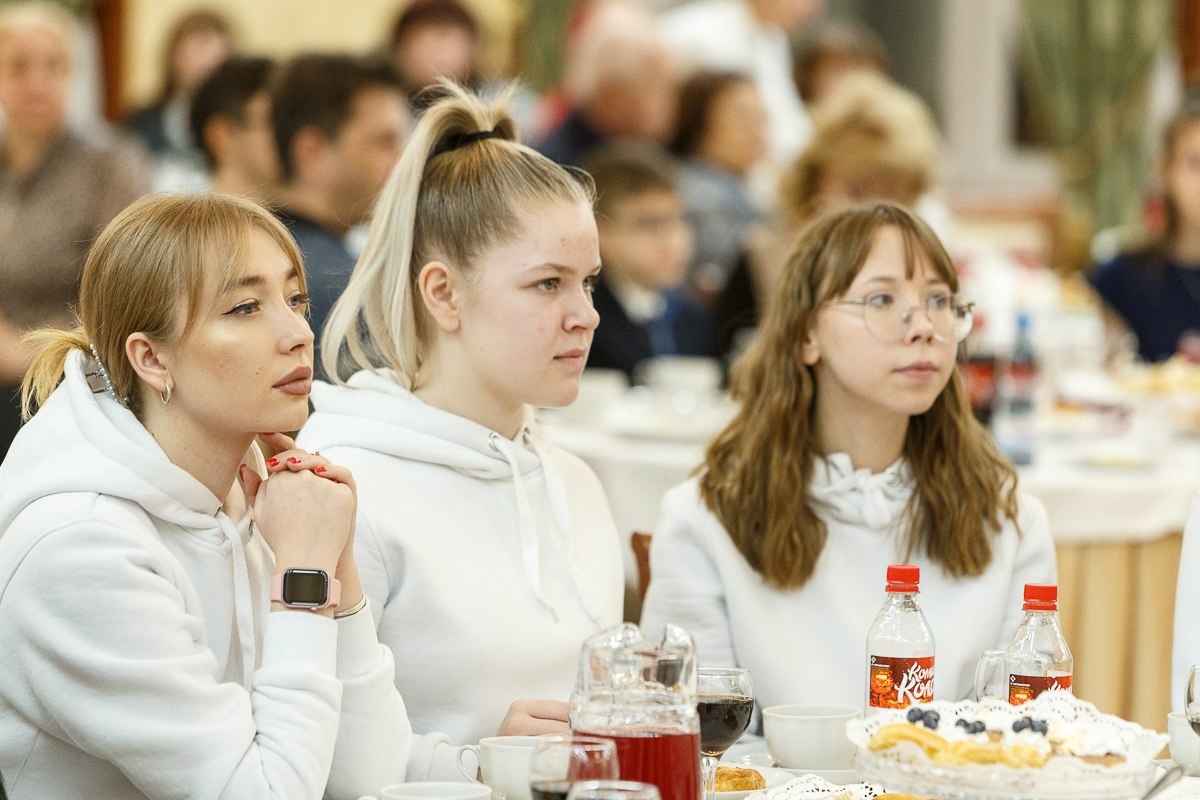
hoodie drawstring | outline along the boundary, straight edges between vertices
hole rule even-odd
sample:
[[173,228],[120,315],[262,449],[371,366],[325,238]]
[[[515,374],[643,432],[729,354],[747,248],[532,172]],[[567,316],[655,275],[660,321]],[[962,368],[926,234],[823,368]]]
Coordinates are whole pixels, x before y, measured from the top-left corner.
[[530,445],[541,463],[545,478],[550,505],[565,542],[565,556],[574,590],[585,611],[591,620],[600,628],[600,612],[597,600],[586,588],[587,584],[573,554],[575,539],[573,526],[571,522],[566,493],[563,483],[550,456],[542,447],[535,437],[525,427],[524,432],[526,440]]
[[[233,574],[235,617],[242,661],[243,685],[247,690],[251,690],[256,663],[256,655],[257,647],[254,626],[254,607],[250,588],[251,582],[242,533],[227,515],[220,513],[218,517],[219,526],[231,546],[234,568]],[[244,525],[250,525],[248,518]]]
[[517,501],[519,518],[518,531],[523,565],[528,584],[538,602],[557,623],[558,617],[552,605],[546,598],[541,585],[540,568],[540,545],[537,532],[536,519],[527,496],[521,470],[511,443],[493,431],[488,437],[489,446],[506,459],[512,472]]

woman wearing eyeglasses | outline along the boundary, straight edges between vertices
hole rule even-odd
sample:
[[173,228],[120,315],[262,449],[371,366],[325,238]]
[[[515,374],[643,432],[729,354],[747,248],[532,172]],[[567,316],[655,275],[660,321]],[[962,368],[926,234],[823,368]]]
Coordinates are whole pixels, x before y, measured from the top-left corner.
[[710,445],[698,475],[667,493],[651,550],[651,583],[643,611],[643,627],[675,622],[694,633],[702,664],[750,668],[760,706],[787,703],[862,705],[866,696],[865,638],[881,605],[887,565],[906,562],[921,567],[920,601],[936,639],[935,698],[956,700],[971,694],[974,667],[982,650],[1006,646],[1019,623],[1024,583],[1056,581],[1055,555],[1044,509],[1038,501],[1017,491],[1017,475],[972,416],[956,365],[957,347],[971,328],[972,307],[956,295],[958,280],[947,253],[926,224],[896,204],[884,203],[850,208],[821,216],[805,229],[784,268],[754,344],[734,369],[731,388],[740,412]]

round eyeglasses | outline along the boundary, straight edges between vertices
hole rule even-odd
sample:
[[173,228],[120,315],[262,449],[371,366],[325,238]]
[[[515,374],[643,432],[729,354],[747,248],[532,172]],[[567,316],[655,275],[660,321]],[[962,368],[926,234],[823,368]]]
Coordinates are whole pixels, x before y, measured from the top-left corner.
[[[832,301],[830,305],[843,306],[859,306],[867,331],[882,342],[900,342],[906,337],[910,329],[914,314],[921,306],[901,307],[895,295],[887,292],[878,292],[857,300]],[[965,301],[953,294],[938,293],[928,296],[923,303],[924,312],[933,329],[935,340],[944,343],[963,341],[972,329],[974,304]]]

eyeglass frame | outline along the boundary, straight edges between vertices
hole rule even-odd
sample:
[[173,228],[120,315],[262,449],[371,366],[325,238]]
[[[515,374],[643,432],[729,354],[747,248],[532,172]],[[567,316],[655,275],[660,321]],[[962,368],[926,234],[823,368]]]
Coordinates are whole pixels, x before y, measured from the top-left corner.
[[[876,339],[888,343],[903,342],[911,329],[914,312],[923,307],[925,315],[931,326],[935,325],[929,305],[930,301],[943,296],[952,302],[951,309],[956,315],[961,314],[966,315],[967,323],[959,335],[956,323],[954,343],[958,344],[965,340],[973,328],[975,302],[960,302],[961,296],[956,293],[942,294],[938,293],[928,296],[922,304],[910,306],[900,317],[905,329],[898,339],[885,339],[873,330],[867,319],[867,308],[871,299],[880,295],[893,294],[889,292],[874,292],[860,299],[852,300],[829,301],[828,306],[845,306],[852,305],[860,307],[860,315],[867,331]],[[938,342],[949,343],[948,339],[942,337],[935,328],[933,335]]]

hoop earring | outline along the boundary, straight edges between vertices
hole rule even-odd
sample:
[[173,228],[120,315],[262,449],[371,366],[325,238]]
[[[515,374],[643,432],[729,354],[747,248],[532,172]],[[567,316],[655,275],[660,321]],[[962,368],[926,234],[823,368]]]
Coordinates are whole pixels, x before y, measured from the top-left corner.
[[165,384],[165,393],[160,391],[160,399],[163,405],[168,405],[171,399],[172,387],[168,380]]

